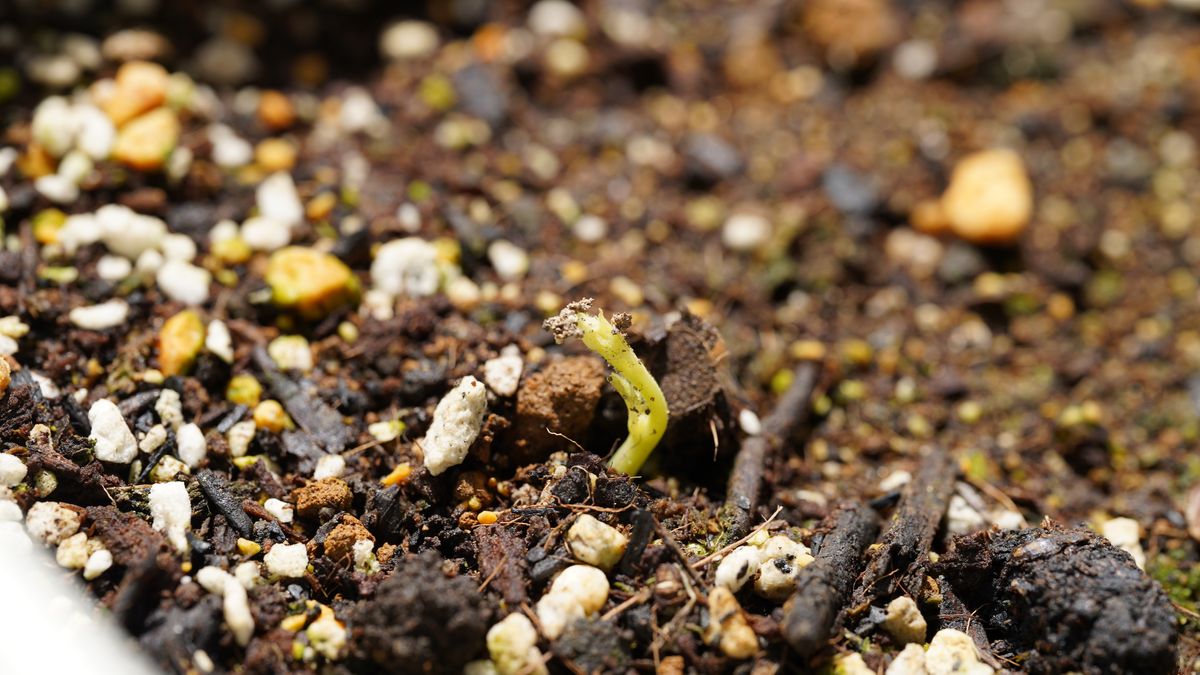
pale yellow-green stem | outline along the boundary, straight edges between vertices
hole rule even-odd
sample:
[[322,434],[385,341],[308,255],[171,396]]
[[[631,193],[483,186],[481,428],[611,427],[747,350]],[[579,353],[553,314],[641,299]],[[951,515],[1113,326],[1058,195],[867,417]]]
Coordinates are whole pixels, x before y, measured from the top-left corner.
[[595,315],[576,310],[575,322],[582,334],[582,339],[587,346],[606,360],[615,371],[609,375],[609,381],[625,401],[628,411],[627,436],[608,463],[613,469],[632,475],[638,471],[654,449],[665,431],[668,420],[668,410],[665,397],[656,381],[628,344],[621,332],[601,314]]

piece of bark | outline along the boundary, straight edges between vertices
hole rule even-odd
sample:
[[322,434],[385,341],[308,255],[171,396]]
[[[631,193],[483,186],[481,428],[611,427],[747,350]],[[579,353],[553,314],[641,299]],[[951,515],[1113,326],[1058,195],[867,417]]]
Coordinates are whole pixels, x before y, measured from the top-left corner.
[[920,598],[929,562],[929,551],[954,490],[957,467],[950,455],[943,448],[935,447],[924,458],[916,474],[906,486],[896,510],[882,536],[880,545],[872,549],[871,557],[863,576],[855,590],[852,611],[857,614],[863,612],[875,601],[889,599],[901,590],[915,598]]
[[254,349],[254,358],[272,392],[299,427],[311,435],[316,442],[328,453],[342,452],[353,440],[353,433],[340,414],[324,402],[308,387],[293,381],[279,371],[265,349],[260,346]]
[[819,529],[826,531],[815,554],[815,560],[802,570],[797,580],[796,589],[785,607],[782,632],[789,645],[803,659],[808,659],[824,647],[831,634],[839,613],[846,601],[862,567],[863,551],[874,539],[878,530],[877,516],[869,507],[857,502],[849,502],[841,505],[825,519]]
[[1091,530],[1055,526],[998,532],[985,531],[955,539],[951,550],[942,556],[934,571],[944,576],[968,608],[976,610],[1000,656],[1020,662],[1026,672],[1038,674],[1069,672],[1100,673],[1166,673],[1175,671],[1178,624],[1172,603],[1162,587],[1138,568],[1130,555]]
[[526,585],[527,548],[523,539],[507,527],[500,525],[483,525],[473,528],[478,547],[478,556],[480,579],[489,580],[489,588],[496,590],[510,607],[518,607],[528,600]]
[[766,460],[769,453],[785,444],[807,417],[810,399],[817,380],[819,369],[815,362],[804,362],[795,369],[792,383],[762,423],[762,431],[759,435],[746,438],[738,452],[728,484],[726,501],[722,508],[722,519],[725,524],[725,541],[734,541],[748,534],[753,523],[753,515],[758,507]]
[[217,512],[224,515],[229,524],[243,537],[248,538],[252,537],[253,531],[253,523],[242,507],[242,500],[236,497],[231,493],[225,480],[218,474],[210,470],[202,470],[197,474],[196,478],[205,497]]

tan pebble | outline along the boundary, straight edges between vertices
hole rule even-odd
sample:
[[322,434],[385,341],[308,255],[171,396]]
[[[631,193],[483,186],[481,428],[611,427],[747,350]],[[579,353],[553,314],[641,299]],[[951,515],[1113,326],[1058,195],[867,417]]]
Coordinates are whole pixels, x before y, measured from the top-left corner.
[[275,130],[285,129],[293,125],[295,121],[295,111],[290,99],[283,93],[273,90],[267,90],[262,93],[259,100],[258,115],[259,119],[268,129]]
[[115,87],[107,98],[102,102],[101,107],[118,128],[148,111],[162,105],[166,98],[169,75],[165,68],[155,63],[143,61],[130,61],[121,66],[115,77]]
[[160,169],[178,142],[181,130],[180,123],[174,112],[166,108],[158,108],[131,121],[120,129],[112,152],[114,159],[134,169],[148,171]]
[[949,185],[942,198],[941,205],[951,229],[959,237],[976,244],[1004,244],[1013,242],[1024,231],[1031,217],[1033,208],[1033,189],[1020,157],[1016,152],[1006,149],[992,149],[973,154],[961,160],[954,169]]

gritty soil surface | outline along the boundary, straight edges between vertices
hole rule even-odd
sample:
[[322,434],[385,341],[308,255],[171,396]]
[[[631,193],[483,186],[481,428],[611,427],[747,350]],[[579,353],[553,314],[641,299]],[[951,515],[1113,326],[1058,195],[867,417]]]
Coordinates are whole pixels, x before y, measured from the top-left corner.
[[[1195,134],[1200,133],[1200,26],[1183,1],[1039,0],[1024,3],[862,0],[434,2],[180,2],[0,2],[0,502],[5,538],[29,532],[52,574],[81,579],[93,599],[164,672],[515,673],[1171,673],[1200,668],[1200,208]],[[615,322],[663,390],[671,423],[637,477],[604,463],[628,434],[627,409],[605,363],[576,339],[558,344],[542,322],[585,296]],[[904,652],[893,614],[897,598],[913,600],[929,652]],[[581,567],[606,579],[599,605],[582,599],[594,586],[554,587]],[[36,504],[65,508],[46,526]],[[967,651],[937,662],[959,634]]]

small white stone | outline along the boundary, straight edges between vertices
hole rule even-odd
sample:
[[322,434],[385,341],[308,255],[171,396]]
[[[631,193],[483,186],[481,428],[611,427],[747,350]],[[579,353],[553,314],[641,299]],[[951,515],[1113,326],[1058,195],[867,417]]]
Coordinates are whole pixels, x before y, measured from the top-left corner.
[[78,531],[82,523],[82,514],[62,503],[45,501],[33,504],[29,509],[25,517],[25,528],[30,536],[46,545],[57,545]]
[[593,244],[601,241],[608,235],[608,223],[603,219],[595,215],[587,214],[577,219],[572,226],[572,232],[577,239],[585,243]]
[[295,544],[275,544],[264,557],[264,562],[270,574],[282,577],[295,578],[304,576],[308,563],[307,551],[303,543]]
[[924,80],[931,76],[937,69],[938,55],[936,46],[928,40],[920,39],[912,39],[899,44],[893,52],[893,64],[897,73],[908,80]]
[[177,481],[154,484],[150,490],[149,500],[150,514],[152,518],[152,527],[165,535],[175,550],[182,553],[187,550],[186,532],[191,526],[191,502],[184,483]]
[[770,239],[772,227],[769,221],[760,215],[745,213],[738,213],[731,216],[725,223],[722,230],[722,240],[726,247],[735,251],[752,251],[766,244]]
[[7,554],[20,555],[27,555],[33,551],[33,543],[28,535],[18,522],[8,522],[0,521],[0,550],[4,550]]
[[359,539],[352,546],[355,568],[367,574],[373,574],[379,571],[379,564],[374,553],[374,543],[368,539]]
[[109,250],[130,259],[136,259],[145,252],[159,247],[168,232],[166,223],[158,218],[137,213],[124,206],[109,204],[102,207],[96,211],[95,216],[101,227],[101,238]]
[[177,455],[189,468],[195,468],[203,462],[207,455],[207,443],[201,429],[194,423],[188,423],[180,427],[176,433]]
[[182,403],[179,393],[169,388],[165,388],[160,391],[159,396],[155,403],[155,411],[164,425],[170,429],[176,430],[183,424]]
[[4,499],[0,499],[0,523],[20,523],[24,517],[19,507],[15,502],[11,500],[11,492],[9,497]]
[[609,590],[608,581],[603,571],[589,565],[574,565],[567,568],[556,577],[549,591],[538,603],[536,611],[544,632],[549,639],[557,639],[565,631],[566,627],[577,619],[597,612],[606,602]]
[[155,483],[164,483],[176,480],[179,474],[190,474],[190,470],[187,464],[175,457],[167,455],[160,458],[159,462],[155,465],[151,471],[150,476],[151,481]]
[[527,252],[523,249],[505,240],[497,240],[490,245],[487,252],[489,260],[499,276],[506,281],[516,281],[522,279],[529,270],[530,262]]
[[458,385],[443,397],[436,407],[431,425],[420,445],[424,452],[424,464],[433,476],[439,475],[449,468],[462,463],[465,459],[470,446],[481,431],[487,403],[486,388],[472,376],[465,376]]
[[906,646],[887,668],[886,675],[928,675],[925,666],[925,650],[920,644],[910,644]]
[[925,655],[925,667],[929,675],[989,675],[995,671],[989,666],[980,662],[976,648],[971,638],[963,632],[952,629],[944,629],[937,632],[931,641]]
[[128,277],[133,272],[133,265],[128,259],[117,255],[106,254],[97,261],[97,273],[100,278],[107,281],[119,281]]
[[868,667],[863,659],[861,654],[857,653],[851,653],[838,656],[834,661],[834,667],[833,672],[837,675],[875,675],[875,671]]
[[391,60],[405,60],[421,58],[431,55],[439,47],[439,36],[434,26],[426,22],[413,20],[405,20],[391,24],[380,34],[380,51],[385,58]]
[[907,596],[899,596],[891,601],[887,606],[885,619],[882,625],[883,629],[899,643],[904,644],[910,643],[923,644],[925,640],[927,623],[914,600]]
[[1004,509],[999,511],[993,512],[991,516],[993,524],[1000,530],[1014,530],[1026,527],[1026,522],[1023,515],[1016,511]]
[[55,174],[38,177],[33,184],[37,192],[47,199],[57,204],[69,204],[79,199],[80,191],[77,184],[63,176]]
[[226,324],[219,320],[211,320],[206,329],[205,349],[227,363],[232,363],[234,356],[231,334]]
[[1114,518],[1104,522],[1101,528],[1101,534],[1105,537],[1115,546],[1129,553],[1139,568],[1145,568],[1145,554],[1140,542],[1140,528],[1138,522],[1134,519],[1122,517],[1123,518]]
[[304,208],[291,176],[285,172],[277,172],[269,177],[260,184],[256,190],[256,203],[261,216],[280,223],[290,227],[300,224],[304,218]]
[[268,498],[263,505],[265,510],[276,518],[280,523],[291,523],[294,519],[294,508],[291,504],[275,498]]
[[78,150],[74,150],[67,153],[60,162],[57,171],[57,175],[77,186],[94,170],[94,163],[88,155]]
[[501,396],[511,396],[516,393],[525,361],[519,353],[505,354],[487,361],[484,365],[484,381],[495,393]]
[[20,458],[8,453],[0,453],[0,486],[11,487],[18,485],[24,480],[27,474],[27,468]]
[[137,257],[134,267],[138,273],[146,275],[154,275],[159,271],[163,264],[164,260],[162,255],[156,250],[146,250]]
[[89,438],[93,440],[95,457],[102,461],[120,464],[127,464],[137,457],[138,448],[136,440],[117,406],[107,399],[98,399],[89,409],[88,418],[92,428]]
[[600,521],[589,514],[584,514],[578,517],[567,533],[566,542],[573,556],[581,562],[606,570],[611,570],[624,554],[629,539],[621,531]]
[[78,148],[92,159],[98,161],[106,159],[110,153],[116,137],[116,130],[111,120],[97,107],[87,104],[75,104],[74,109],[74,114],[78,129],[75,143]]
[[72,147],[76,130],[76,122],[72,108],[64,97],[52,96],[40,102],[34,112],[31,128],[33,139],[45,150],[54,157],[60,157]]
[[259,216],[246,219],[241,228],[241,237],[248,247],[254,250],[265,251],[273,251],[288,245],[291,240],[291,228],[286,224],[274,219]]
[[305,631],[305,635],[313,649],[319,654],[330,660],[335,660],[339,658],[346,642],[347,632],[344,626],[338,621],[332,613],[322,613],[317,620],[311,623]]
[[94,580],[110,568],[113,564],[113,557],[110,551],[102,548],[95,551],[88,557],[83,569],[83,577],[87,580]]
[[537,646],[538,634],[531,621],[521,612],[517,611],[509,615],[489,629],[486,639],[489,655],[497,673],[501,675],[516,675],[521,672],[530,675],[544,675],[548,672]]
[[884,492],[890,492],[898,490],[911,481],[912,477],[911,473],[905,470],[895,470],[879,482],[879,489]]
[[65,89],[75,84],[82,74],[79,65],[67,55],[59,53],[52,54],[41,54],[33,56],[26,65],[26,70],[30,80],[48,88],[57,89]]
[[233,425],[226,434],[226,439],[229,447],[230,455],[235,458],[244,456],[255,436],[257,427],[253,420],[244,420]]
[[344,132],[351,133],[366,132],[371,130],[382,117],[376,102],[366,90],[358,87],[353,87],[343,93],[339,116],[339,125]]
[[540,0],[531,8],[528,18],[528,25],[531,31],[540,36],[547,37],[584,37],[587,32],[587,25],[585,16],[575,5],[565,0]]
[[209,231],[209,237],[210,245],[214,245],[221,242],[235,238],[239,235],[239,227],[234,221],[227,219],[223,219],[215,224]]
[[15,148],[9,147],[4,147],[0,149],[0,177],[7,175],[9,171],[21,154]]
[[743,432],[751,436],[756,436],[762,433],[762,424],[760,419],[754,411],[748,408],[743,408],[739,413],[738,417],[739,425]]
[[761,548],[761,559],[754,582],[755,592],[760,596],[779,602],[787,599],[795,589],[796,580],[801,570],[813,561],[813,557],[806,546],[783,535],[777,535],[768,539]]
[[112,299],[103,303],[86,307],[76,307],[69,312],[68,318],[75,326],[88,330],[100,331],[115,327],[125,323],[129,312],[129,306],[127,302],[121,299]]
[[708,605],[709,622],[704,632],[704,641],[709,644],[717,643],[722,653],[731,658],[746,659],[757,653],[759,647],[757,636],[747,621],[740,605],[731,590],[723,586],[715,586],[708,594]]
[[718,565],[715,575],[714,584],[736,592],[755,575],[762,560],[762,552],[758,547],[747,545],[742,545],[730,552]]
[[209,128],[208,134],[212,147],[212,159],[219,166],[226,169],[235,169],[249,164],[253,158],[253,148],[250,143],[236,135],[230,128],[223,125],[214,125]]
[[401,227],[405,232],[414,233],[419,230],[421,222],[421,217],[419,209],[411,203],[405,202],[398,207],[396,217]]
[[303,336],[295,335],[282,335],[268,343],[267,350],[270,357],[281,370],[311,371],[313,367],[313,359],[311,347],[308,342]]
[[240,585],[248,591],[258,585],[262,582],[261,567],[257,561],[245,561],[235,567],[233,575]]
[[165,259],[170,260],[179,260],[189,262],[193,260],[197,254],[197,248],[195,243],[188,235],[173,233],[165,236],[162,240],[161,245],[161,249]]
[[466,276],[457,276],[446,283],[445,291],[447,298],[455,308],[468,313],[478,307],[482,298],[482,294],[479,286]]
[[368,425],[368,433],[377,441],[381,443],[386,443],[396,439],[402,434],[405,427],[402,421],[397,419],[392,419],[373,423]]
[[86,533],[78,532],[65,539],[59,543],[56,551],[55,558],[58,565],[66,569],[81,569],[85,566],[90,554]]
[[962,497],[954,494],[949,501],[946,518],[946,530],[952,535],[959,535],[968,534],[987,527],[987,520]]
[[324,478],[331,478],[341,476],[345,470],[346,464],[345,460],[341,455],[335,454],[329,454],[318,459],[313,475],[314,480],[320,480]]
[[371,276],[374,286],[392,296],[405,295],[416,297],[430,296],[437,292],[441,279],[437,261],[437,249],[431,244],[419,238],[409,237],[389,242],[380,247],[371,266]]
[[212,276],[208,270],[180,260],[169,260],[160,267],[156,275],[156,279],[159,289],[171,299],[190,305],[199,305],[208,300]]
[[238,643],[243,646],[249,642],[254,630],[253,618],[249,608],[246,590],[236,578],[224,570],[213,566],[207,566],[198,571],[195,576],[196,582],[209,592],[223,598],[223,614],[226,622]]

